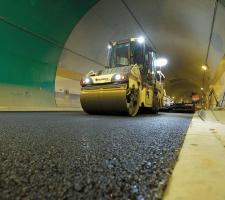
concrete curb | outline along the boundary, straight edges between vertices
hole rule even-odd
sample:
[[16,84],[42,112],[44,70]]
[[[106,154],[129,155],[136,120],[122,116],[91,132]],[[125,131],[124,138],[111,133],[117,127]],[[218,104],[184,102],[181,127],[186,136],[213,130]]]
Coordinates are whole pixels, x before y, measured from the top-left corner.
[[[213,115],[211,111],[205,111],[200,114],[204,115],[200,117],[198,112],[195,114],[193,118],[187,134],[177,162],[164,195],[164,200],[212,200],[225,200],[225,189],[224,191],[225,180],[225,125],[218,122]],[[204,121],[200,118],[204,117]]]

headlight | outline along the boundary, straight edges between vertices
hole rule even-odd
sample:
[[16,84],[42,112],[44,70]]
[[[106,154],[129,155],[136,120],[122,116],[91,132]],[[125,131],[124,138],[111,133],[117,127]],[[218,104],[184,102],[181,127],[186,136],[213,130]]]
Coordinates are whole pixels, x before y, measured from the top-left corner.
[[116,74],[114,78],[116,82],[117,81],[120,81],[121,79],[121,75],[120,74]]
[[112,82],[126,82],[128,80],[126,75],[119,74],[115,74],[112,78]]
[[92,84],[92,79],[89,77],[84,77],[80,82],[81,86],[90,85]]

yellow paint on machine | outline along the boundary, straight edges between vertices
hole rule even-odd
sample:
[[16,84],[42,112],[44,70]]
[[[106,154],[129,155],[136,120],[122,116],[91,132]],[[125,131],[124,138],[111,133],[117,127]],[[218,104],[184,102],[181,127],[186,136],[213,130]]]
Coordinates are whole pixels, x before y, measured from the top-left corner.
[[141,107],[143,103],[145,107],[152,107],[153,105],[153,87],[151,86],[149,87],[144,87],[141,91],[141,98],[140,105]]
[[117,89],[116,87],[108,88],[98,88],[92,87],[92,88],[88,90],[88,88],[83,88],[82,87],[80,99],[81,97],[81,103],[82,107],[86,112],[91,113],[122,113],[127,112],[127,106],[126,93],[127,89],[126,84],[124,85],[120,85]]

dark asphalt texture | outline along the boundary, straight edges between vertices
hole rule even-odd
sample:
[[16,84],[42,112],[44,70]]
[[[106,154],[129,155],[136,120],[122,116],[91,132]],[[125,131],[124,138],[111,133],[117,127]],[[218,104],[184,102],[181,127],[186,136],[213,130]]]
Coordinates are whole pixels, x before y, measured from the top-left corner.
[[23,199],[115,199],[135,199],[139,200],[150,199],[161,199],[163,192],[176,161],[180,149],[191,120],[192,114],[161,113],[158,115],[151,115],[143,114],[133,118],[125,116],[93,116],[80,112],[68,112],[16,113],[12,113],[0,113],[0,200],[14,199],[18,200]]

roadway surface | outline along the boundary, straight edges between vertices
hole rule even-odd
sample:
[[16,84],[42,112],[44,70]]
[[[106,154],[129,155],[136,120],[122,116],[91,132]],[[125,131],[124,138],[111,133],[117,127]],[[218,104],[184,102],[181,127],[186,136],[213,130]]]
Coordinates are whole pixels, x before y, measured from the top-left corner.
[[18,200],[23,199],[136,199],[140,200],[149,199],[159,199],[161,198],[169,176],[175,164],[175,162],[191,120],[192,114],[161,113],[158,115],[140,115],[134,118],[123,116],[90,116],[80,112],[69,112],[17,113],[0,113],[0,199],[14,199]]

